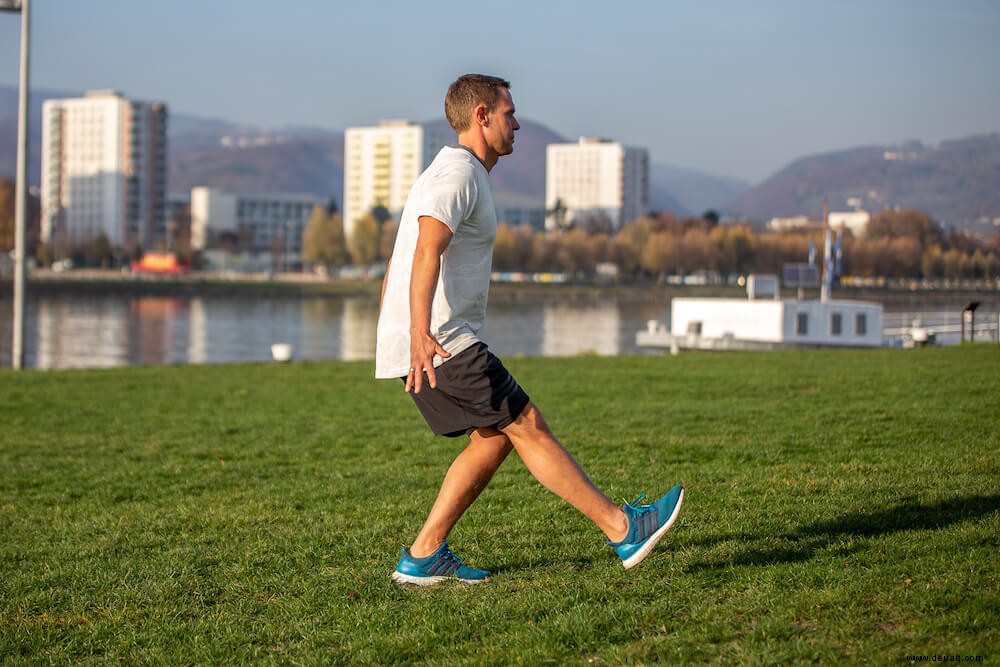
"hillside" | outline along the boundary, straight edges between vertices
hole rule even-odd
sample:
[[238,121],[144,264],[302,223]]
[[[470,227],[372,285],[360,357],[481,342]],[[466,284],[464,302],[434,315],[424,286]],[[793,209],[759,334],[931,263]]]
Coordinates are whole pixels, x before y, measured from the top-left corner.
[[[850,198],[872,212],[888,207],[916,208],[951,226],[965,228],[1000,217],[1000,133],[925,145],[915,141],[901,146],[873,146],[803,157],[793,162],[757,186],[677,166],[650,165],[650,206],[653,211],[668,211],[680,215],[699,215],[709,208],[737,217],[760,221],[779,216],[820,215],[824,196],[834,211],[846,209]],[[169,193],[183,195],[200,185],[238,190],[294,191],[342,201],[343,177],[343,131],[313,128],[260,129],[187,114],[171,113],[168,127]],[[545,147],[548,143],[574,141],[538,122],[522,119],[514,154],[500,162],[492,175],[498,197],[540,207],[544,199]],[[0,86],[0,178],[12,178],[15,171],[17,93],[11,86]],[[34,90],[31,99],[29,174],[33,185],[38,185],[42,100],[77,95],[60,91]],[[443,126],[444,119],[428,121]],[[984,228],[995,229],[988,221]]]
[[[748,190],[751,185],[741,180],[712,175],[700,171],[655,163],[650,165],[651,205],[653,210],[677,212],[682,211],[698,216],[710,209],[721,211],[725,209],[725,205]],[[661,188],[670,199],[658,200]],[[671,200],[677,201],[672,207]]]
[[288,192],[305,192],[342,201],[343,179],[343,134],[328,133],[304,137],[280,135],[263,135],[254,138],[243,137],[247,145],[221,143],[224,137],[230,137],[233,142],[239,142],[239,136],[224,134],[204,143],[186,142],[184,136],[170,136],[168,181],[170,193],[186,194],[195,186],[206,186],[241,191]]
[[915,141],[900,146],[866,147],[806,157],[795,161],[764,182],[731,201],[726,208],[731,213],[747,218],[761,220],[779,216],[808,215],[820,217],[825,196],[834,210],[848,208],[848,199],[857,199],[865,210],[874,211],[896,207],[918,209],[948,225],[963,226],[982,218],[1000,218],[1000,135],[993,134],[943,142],[939,145],[927,146]]

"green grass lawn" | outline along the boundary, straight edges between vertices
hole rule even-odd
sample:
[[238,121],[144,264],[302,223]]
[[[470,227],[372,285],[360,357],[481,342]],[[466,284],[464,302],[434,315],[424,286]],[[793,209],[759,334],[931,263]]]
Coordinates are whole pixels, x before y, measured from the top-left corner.
[[495,571],[494,581],[481,586],[398,587],[388,580],[402,545],[413,538],[461,441],[432,437],[398,382],[374,382],[370,363],[311,363],[165,367],[62,372],[0,372],[0,662],[6,664],[73,663],[222,664],[616,664],[860,662],[903,664],[908,656],[982,656],[986,663],[1000,661],[1000,407],[1000,347],[985,344],[933,349],[704,354],[656,357],[507,359],[508,365],[597,484],[616,500],[663,493],[676,482],[687,488],[686,504],[674,529],[642,565],[626,572],[594,526],[535,482],[514,454],[456,529],[451,544],[470,564]]

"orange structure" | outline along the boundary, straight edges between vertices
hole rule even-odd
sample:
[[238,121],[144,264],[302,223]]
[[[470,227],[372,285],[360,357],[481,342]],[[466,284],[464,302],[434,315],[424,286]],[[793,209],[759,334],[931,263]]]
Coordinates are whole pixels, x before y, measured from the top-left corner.
[[189,265],[179,262],[176,256],[172,253],[158,252],[148,252],[143,255],[141,260],[131,262],[131,267],[133,271],[137,272],[171,274],[176,274],[186,272],[190,267]]

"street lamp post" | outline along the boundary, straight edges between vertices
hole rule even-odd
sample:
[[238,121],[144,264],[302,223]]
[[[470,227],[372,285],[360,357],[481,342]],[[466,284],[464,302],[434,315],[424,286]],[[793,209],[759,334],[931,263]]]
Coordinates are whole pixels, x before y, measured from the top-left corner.
[[29,51],[29,0],[0,0],[0,11],[20,12],[21,17],[18,128],[15,188],[15,223],[13,328],[12,337],[12,366],[16,371],[24,367],[24,343],[25,277],[27,193],[28,101]]

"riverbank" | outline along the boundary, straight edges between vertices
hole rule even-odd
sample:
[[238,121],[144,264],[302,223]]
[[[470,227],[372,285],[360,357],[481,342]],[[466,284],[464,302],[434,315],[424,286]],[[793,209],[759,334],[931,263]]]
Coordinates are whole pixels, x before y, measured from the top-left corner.
[[[66,272],[35,269],[28,278],[28,289],[47,294],[72,293],[122,293],[140,295],[193,295],[272,296],[285,294],[299,296],[368,296],[377,300],[381,286],[380,279],[353,279],[327,278],[308,273],[249,274],[194,272],[177,275],[136,274],[110,270],[84,269]],[[612,297],[617,301],[668,302],[673,296],[742,298],[746,295],[745,288],[733,285],[674,285],[651,281],[643,283],[592,284],[580,283],[492,283],[490,299],[496,301],[515,301],[526,298],[558,296],[563,299],[582,300]],[[858,282],[834,287],[834,294],[838,298],[874,301],[889,304],[951,305],[958,301],[982,301],[1000,304],[1000,284],[989,281],[976,281],[932,283],[915,281]],[[12,291],[9,278],[0,278],[0,300]],[[819,289],[804,290],[804,298],[819,298]],[[783,297],[792,298],[798,293],[794,290],[783,289]]]

